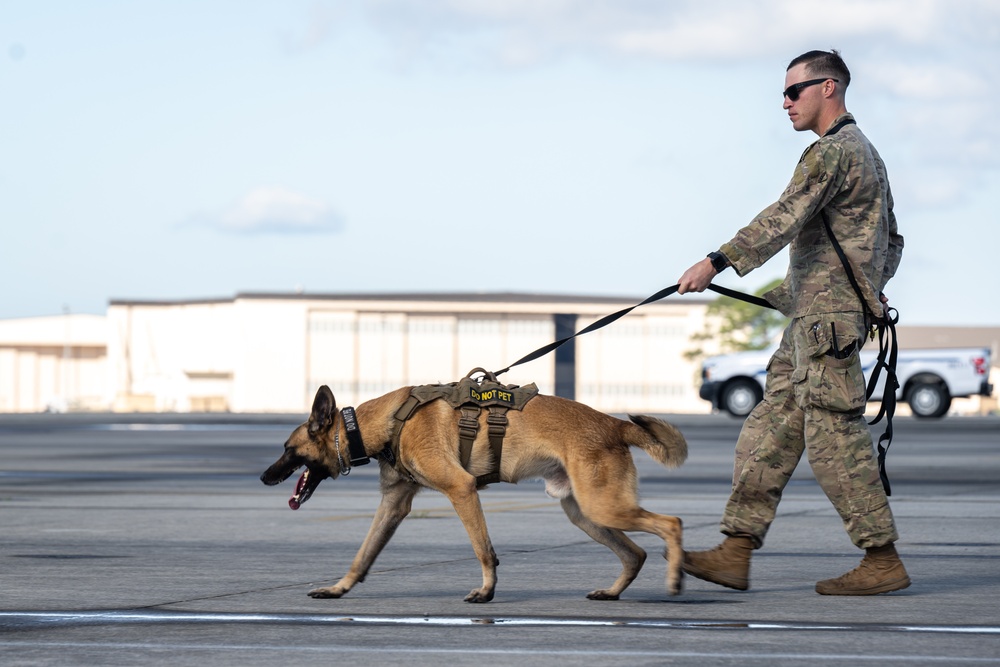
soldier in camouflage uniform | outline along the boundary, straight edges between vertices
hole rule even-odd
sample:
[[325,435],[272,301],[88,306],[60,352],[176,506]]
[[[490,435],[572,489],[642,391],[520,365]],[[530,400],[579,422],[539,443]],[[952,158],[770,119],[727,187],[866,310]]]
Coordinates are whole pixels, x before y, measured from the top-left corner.
[[[679,293],[704,291],[718,272],[731,265],[741,277],[763,264],[785,246],[790,245],[790,265],[784,282],[764,297],[792,320],[768,365],[765,396],[745,421],[736,448],[733,488],[720,527],[727,538],[714,550],[686,553],[684,570],[694,576],[742,591],[748,588],[751,550],[761,548],[784,488],[805,451],[817,480],[840,515],[854,544],[867,551],[859,567],[838,578],[819,582],[815,587],[820,594],[870,595],[906,588],[911,582],[893,545],[899,536],[880,480],[871,437],[864,419],[865,383],[858,353],[869,329],[869,314],[882,312],[887,301],[881,292],[899,265],[903,241],[897,230],[891,193],[883,161],[846,110],[844,94],[851,78],[838,52],[811,51],[793,60],[787,69],[783,105],[797,131],[811,130],[821,137],[802,154],[790,183],[777,202],[765,209],[730,241],[688,270],[679,280]],[[854,270],[865,301],[854,291],[824,226],[825,218]]]

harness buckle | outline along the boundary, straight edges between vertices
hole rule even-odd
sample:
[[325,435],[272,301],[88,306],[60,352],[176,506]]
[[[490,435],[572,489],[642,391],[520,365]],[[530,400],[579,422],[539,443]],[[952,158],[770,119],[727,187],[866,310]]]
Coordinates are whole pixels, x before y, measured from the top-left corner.
[[479,426],[478,415],[479,417],[479,407],[472,409],[464,407],[461,411],[461,416],[458,423],[460,437],[474,440],[478,432]]
[[488,433],[491,436],[498,436],[502,437],[505,435],[506,429],[509,423],[504,410],[495,412],[492,408],[488,416],[487,415]]

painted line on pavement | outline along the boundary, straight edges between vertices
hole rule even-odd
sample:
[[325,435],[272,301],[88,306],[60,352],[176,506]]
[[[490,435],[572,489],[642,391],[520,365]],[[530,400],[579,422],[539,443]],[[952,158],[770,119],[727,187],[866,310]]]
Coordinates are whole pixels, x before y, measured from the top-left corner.
[[475,617],[302,614],[187,612],[157,611],[55,611],[44,612],[0,611],[0,625],[45,626],[68,624],[119,624],[202,623],[232,624],[247,623],[370,625],[396,625],[449,627],[486,625],[518,627],[600,627],[739,630],[907,632],[947,634],[1000,634],[1000,626],[845,623],[841,624],[771,621],[570,618],[548,617]]

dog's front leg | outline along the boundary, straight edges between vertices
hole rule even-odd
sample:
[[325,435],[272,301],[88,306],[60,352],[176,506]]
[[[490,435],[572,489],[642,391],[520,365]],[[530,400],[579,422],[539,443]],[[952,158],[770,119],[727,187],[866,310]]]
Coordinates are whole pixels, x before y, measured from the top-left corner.
[[410,513],[413,499],[420,487],[408,481],[400,481],[384,487],[381,501],[365,539],[353,561],[349,571],[342,579],[332,586],[312,590],[308,594],[314,598],[339,598],[346,594],[356,584],[362,582],[378,556],[405,517]]
[[482,588],[474,589],[463,599],[467,602],[483,603],[493,600],[497,580],[496,569],[499,562],[489,537],[483,512],[474,478],[466,475],[467,479],[450,489],[444,490],[445,495],[449,498],[468,533],[475,553],[481,564],[483,576]]

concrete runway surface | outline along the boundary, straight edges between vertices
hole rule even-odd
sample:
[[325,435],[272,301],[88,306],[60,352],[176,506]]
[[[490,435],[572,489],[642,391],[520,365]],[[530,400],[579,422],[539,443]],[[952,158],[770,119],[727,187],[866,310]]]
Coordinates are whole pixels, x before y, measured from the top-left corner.
[[[270,489],[257,480],[301,416],[6,415],[0,419],[0,659],[3,665],[261,665],[348,662],[361,665],[664,665],[927,665],[1000,664],[1000,418],[898,419],[889,461],[893,508],[902,537],[897,545],[914,582],[906,591],[868,598],[823,597],[813,593],[815,581],[844,573],[861,559],[804,461],[790,484],[764,548],[754,553],[750,592],[728,590],[688,577],[682,596],[665,593],[662,541],[640,533],[633,538],[650,553],[644,569],[619,602],[588,601],[587,592],[610,584],[620,571],[616,556],[572,526],[539,482],[493,486],[481,494],[499,564],[497,596],[491,604],[464,604],[463,597],[480,582],[480,571],[463,527],[443,495],[424,491],[365,581],[340,600],[312,600],[306,592],[343,576],[364,536],[379,498],[375,464],[321,485],[311,500],[295,513],[286,507],[295,479]],[[729,488],[737,421],[722,415],[669,417],[689,439],[690,459],[682,468],[669,472],[635,449],[644,507],[684,518],[686,548],[708,548],[719,542],[718,522]]]

